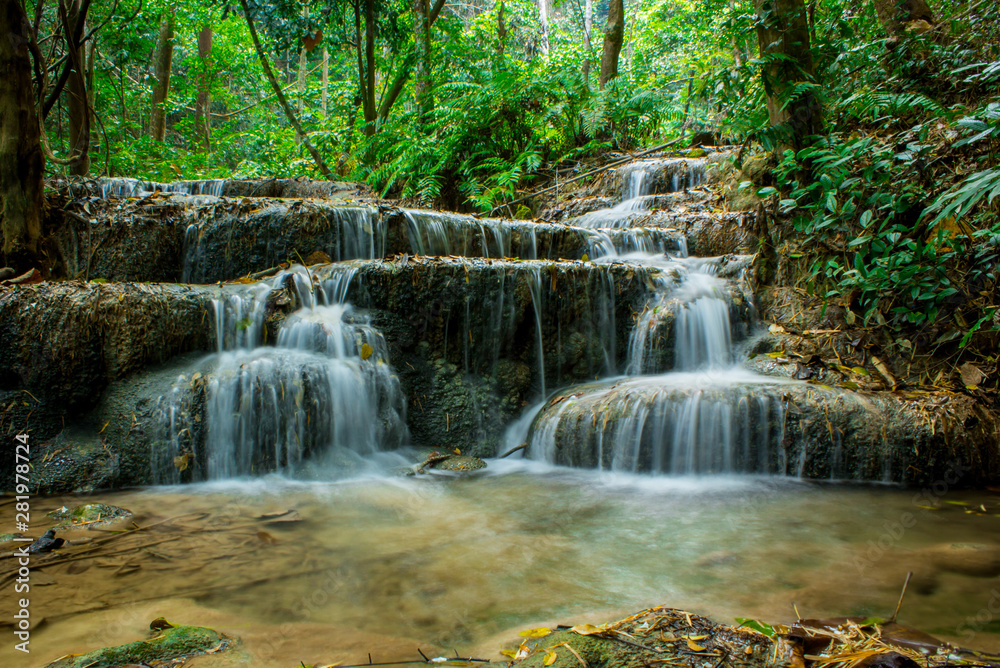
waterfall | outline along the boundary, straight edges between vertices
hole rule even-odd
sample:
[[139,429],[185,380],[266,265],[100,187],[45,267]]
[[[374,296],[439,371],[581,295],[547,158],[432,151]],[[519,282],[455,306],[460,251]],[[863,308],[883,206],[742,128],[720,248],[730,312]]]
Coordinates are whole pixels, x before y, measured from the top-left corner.
[[[531,457],[556,463],[631,472],[646,471],[679,475],[740,472],[791,473],[783,451],[784,402],[781,382],[754,374],[741,368],[734,352],[733,332],[743,330],[733,318],[749,319],[751,309],[741,308],[740,273],[746,264],[740,260],[689,258],[683,237],[674,230],[637,225],[643,218],[635,216],[664,193],[690,190],[705,181],[704,161],[673,159],[642,161],[621,170],[621,200],[611,208],[585,214],[573,222],[595,232],[588,242],[591,255],[599,262],[626,260],[654,270],[647,283],[649,295],[646,307],[637,316],[629,338],[626,375],[572,388],[527,412],[525,420],[507,434],[508,445],[525,435]],[[719,266],[729,267],[723,276]]]
[[[322,202],[310,202],[306,205],[296,206],[280,201],[269,201],[248,214],[226,206],[189,212],[196,221],[187,227],[184,238],[182,281],[186,283],[210,283],[232,275],[235,267],[242,273],[260,267],[272,267],[313,250],[322,250],[333,261],[382,258],[385,254],[387,245],[387,228],[377,210],[366,206],[347,206]],[[262,239],[262,243],[245,248],[232,241],[244,235]],[[309,234],[304,238],[295,236],[297,228],[290,221],[300,225],[303,220],[307,222]]]
[[[293,472],[305,459],[319,460],[340,448],[364,455],[400,446],[406,439],[405,398],[390,364],[385,337],[346,301],[347,289],[354,277],[354,270],[339,271],[321,281],[300,267],[212,304],[218,349],[206,374],[197,380],[179,379],[172,393],[161,401],[165,449],[153,463],[157,482],[176,482],[181,478],[173,459],[189,453],[201,468],[200,477],[217,479],[272,470]],[[278,308],[292,304],[298,307],[284,319],[276,338],[270,331],[269,319]]]

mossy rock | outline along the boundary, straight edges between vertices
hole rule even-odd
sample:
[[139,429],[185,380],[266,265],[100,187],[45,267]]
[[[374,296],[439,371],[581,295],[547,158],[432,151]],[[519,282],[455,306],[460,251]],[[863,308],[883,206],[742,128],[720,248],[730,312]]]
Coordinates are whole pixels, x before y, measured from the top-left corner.
[[159,618],[150,624],[153,634],[151,638],[114,647],[104,648],[83,654],[67,656],[49,664],[45,668],[113,668],[135,664],[156,666],[160,662],[228,649],[232,644],[232,639],[209,628],[193,626],[172,626]]
[[488,465],[481,458],[461,455],[453,455],[442,461],[433,464],[432,468],[439,470],[456,471],[460,472],[477,470],[485,468]]
[[84,525],[88,527],[105,526],[112,523],[130,518],[133,514],[129,510],[122,508],[99,503],[94,503],[75,507],[71,509],[65,506],[47,514],[49,518],[61,521],[52,528],[64,530],[75,526]]

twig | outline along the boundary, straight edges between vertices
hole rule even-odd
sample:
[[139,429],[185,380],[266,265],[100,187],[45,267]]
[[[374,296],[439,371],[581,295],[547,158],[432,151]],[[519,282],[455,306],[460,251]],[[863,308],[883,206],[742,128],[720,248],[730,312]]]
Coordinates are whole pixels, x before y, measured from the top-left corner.
[[528,447],[528,443],[526,442],[509,450],[502,454],[499,458],[505,458],[510,455],[520,450],[524,450]]
[[888,621],[891,623],[895,622],[900,611],[907,588],[913,574],[912,570],[911,572],[908,572],[895,610],[893,614]]

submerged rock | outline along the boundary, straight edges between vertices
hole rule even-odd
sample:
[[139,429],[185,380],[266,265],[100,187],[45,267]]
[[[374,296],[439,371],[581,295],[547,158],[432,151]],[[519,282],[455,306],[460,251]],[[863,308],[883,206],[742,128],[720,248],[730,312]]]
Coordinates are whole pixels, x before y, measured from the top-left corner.
[[32,554],[40,554],[47,553],[55,549],[61,548],[66,541],[62,538],[57,538],[55,529],[49,529],[45,534],[33,542],[28,548],[28,552]]
[[223,634],[209,628],[193,626],[172,626],[161,618],[151,623],[151,638],[126,644],[61,658],[47,665],[46,668],[116,668],[127,665],[154,665],[174,659],[185,659],[199,654],[214,653],[229,649],[234,641]]
[[61,521],[53,529],[64,530],[80,526],[93,527],[101,527],[130,518],[133,514],[126,509],[101,503],[92,503],[75,507],[71,509],[64,506],[47,514],[49,518]]

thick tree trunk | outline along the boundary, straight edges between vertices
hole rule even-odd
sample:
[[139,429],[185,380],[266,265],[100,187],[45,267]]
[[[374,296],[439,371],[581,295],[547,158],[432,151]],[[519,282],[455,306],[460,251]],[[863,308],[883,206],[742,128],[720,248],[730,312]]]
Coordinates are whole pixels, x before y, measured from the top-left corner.
[[68,170],[71,175],[84,176],[89,172],[90,162],[91,122],[92,116],[89,102],[90,98],[86,82],[87,72],[87,62],[86,51],[79,41],[83,34],[86,15],[86,9],[81,7],[80,0],[72,0],[60,8],[60,12],[65,12],[64,30],[66,34],[66,46],[70,67],[67,85],[67,104],[70,146],[70,159]]
[[432,70],[430,28],[430,7],[429,0],[413,0],[413,37],[417,55],[415,68],[414,95],[418,107],[424,116],[430,113],[434,104],[431,91],[433,86],[432,77]]
[[259,60],[266,76],[278,100],[290,123],[297,133],[302,136],[303,143],[312,158],[320,171],[328,180],[333,180],[333,175],[318,151],[310,142],[289,103],[264,51],[263,47],[256,30],[247,0],[239,0]]
[[878,18],[890,37],[900,37],[905,35],[907,27],[912,21],[925,21],[932,25],[936,22],[934,15],[926,0],[874,0],[874,4]]
[[153,71],[153,88],[151,102],[151,112],[148,133],[150,137],[158,141],[165,141],[166,117],[163,105],[169,94],[170,79],[173,50],[173,43],[176,7],[172,7],[169,11],[161,20],[158,38],[154,52]]
[[199,70],[197,76],[197,89],[195,119],[195,129],[198,150],[211,151],[210,139],[211,135],[210,113],[211,105],[212,60],[213,26],[207,23],[202,26],[197,41],[199,60]]
[[608,16],[604,36],[599,85],[603,89],[607,82],[617,75],[619,57],[623,43],[624,29],[624,5],[623,0],[610,0]]
[[541,52],[544,57],[548,57],[550,51],[549,32],[549,26],[547,0],[537,0],[539,11],[539,19],[541,30],[539,47]]
[[792,97],[792,90],[798,84],[814,82],[814,67],[811,54],[806,9],[803,0],[755,0],[757,12],[757,30],[761,56],[781,56],[763,66],[762,72],[770,123],[775,126],[785,126],[789,133],[789,140],[793,148],[804,146],[806,137],[820,133],[822,128],[822,107],[816,95],[808,91],[799,93]]
[[591,37],[593,25],[593,0],[585,0],[584,11],[583,45],[586,53],[582,67],[582,71],[584,82],[589,87],[589,79],[591,68],[590,53],[592,48]]
[[30,27],[19,0],[0,0],[0,222],[3,239],[3,264],[19,270],[37,265],[44,204],[42,183],[45,161],[41,146],[39,125],[33,92],[31,62],[29,56]]

